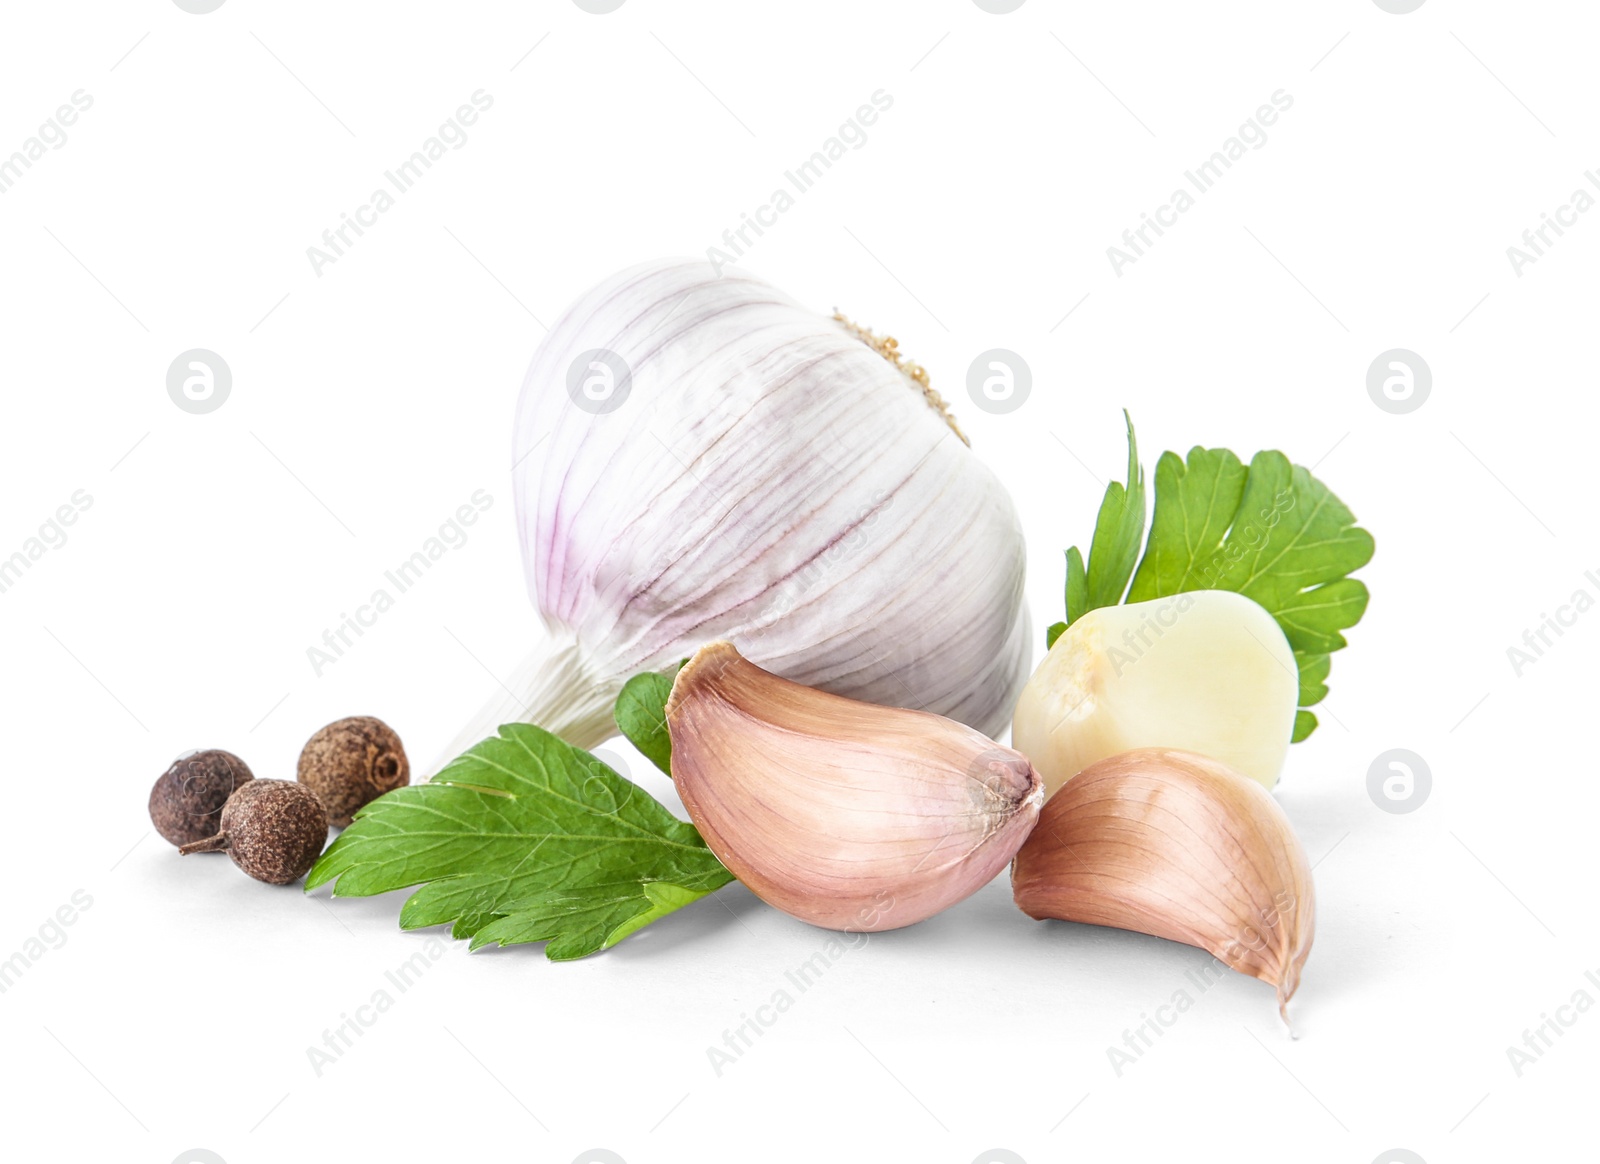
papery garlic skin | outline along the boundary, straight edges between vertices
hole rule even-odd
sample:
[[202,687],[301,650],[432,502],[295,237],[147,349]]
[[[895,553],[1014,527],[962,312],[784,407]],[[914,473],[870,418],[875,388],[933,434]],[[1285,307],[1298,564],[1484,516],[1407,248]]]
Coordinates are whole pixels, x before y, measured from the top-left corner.
[[1018,907],[1035,919],[1060,919],[1137,931],[1203,948],[1234,970],[1275,985],[1281,1016],[1296,990],[1315,935],[1315,895],[1306,854],[1280,806],[1260,784],[1209,758],[1178,750],[1153,748],[1125,752],[1085,768],[1047,802],[1035,830],[1017,855],[1012,872],[1013,895]]
[[[764,666],[804,684],[875,703],[926,709],[994,734],[1003,730],[1026,675],[1032,647],[1023,597],[1025,550],[1016,511],[1003,486],[958,435],[932,394],[837,323],[734,267],[719,275],[704,261],[663,260],[623,271],[585,293],[547,334],[526,376],[516,423],[514,488],[529,588],[550,636],[458,740],[464,747],[511,719],[534,721],[582,747],[611,735],[610,702],[632,673],[671,666],[707,642],[726,638]],[[589,400],[583,369],[602,348],[627,366],[611,400]]]
[[1211,756],[1271,789],[1275,785],[1290,746],[1299,693],[1297,665],[1285,635],[1271,614],[1256,602],[1230,591],[1198,590],[1146,602],[1099,608],[1085,613],[1062,633],[1025,687],[1014,713],[1012,743],[1031,757],[1052,795],[1079,771],[1108,756],[1144,746],[1179,748]]
[[710,849],[764,902],[814,925],[838,930],[881,931],[916,923],[969,896],[1001,872],[1035,824],[1043,799],[1042,783],[1027,758],[950,719],[846,699],[786,681],[753,665],[725,642],[700,650],[677,676],[666,708],[675,788]]

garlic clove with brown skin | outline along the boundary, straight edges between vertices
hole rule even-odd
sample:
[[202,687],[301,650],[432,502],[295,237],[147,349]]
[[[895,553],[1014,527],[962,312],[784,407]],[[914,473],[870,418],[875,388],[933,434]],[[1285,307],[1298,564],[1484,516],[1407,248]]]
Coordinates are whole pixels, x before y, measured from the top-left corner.
[[1281,1017],[1296,990],[1315,934],[1315,902],[1311,871],[1303,849],[1281,807],[1259,783],[1218,762],[1188,751],[1148,748],[1120,753],[1084,768],[1048,800],[1034,832],[1018,853],[1011,872],[1015,903],[1032,918],[1075,921],[1137,931],[1203,948],[1229,967],[1275,985]]
[[703,647],[678,674],[666,707],[673,779],[688,812],[712,851],[764,902],[809,923],[836,930],[882,931],[916,923],[969,896],[1003,870],[1031,830],[1043,803],[1043,782],[1024,756],[955,721],[924,712],[883,707],[832,695],[779,678],[746,661],[728,642]]

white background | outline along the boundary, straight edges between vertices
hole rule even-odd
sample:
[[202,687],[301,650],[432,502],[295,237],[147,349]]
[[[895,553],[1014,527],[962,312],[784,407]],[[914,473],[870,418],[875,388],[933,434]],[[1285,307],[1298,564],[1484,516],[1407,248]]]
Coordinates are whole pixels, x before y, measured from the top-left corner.
[[[10,555],[80,488],[94,504],[0,601],[8,800],[0,959],[20,949],[77,889],[93,904],[0,999],[7,1155],[165,1162],[200,1146],[232,1163],[479,1155],[564,1163],[597,1146],[628,1160],[972,1160],[998,1146],[1024,1159],[1285,1159],[1366,1163],[1399,1146],[1432,1163],[1515,1158],[1572,1133],[1592,1096],[1600,1015],[1591,1010],[1519,1078],[1506,1051],[1600,971],[1592,885],[1596,766],[1589,746],[1600,613],[1587,614],[1518,678],[1505,652],[1600,569],[1592,510],[1593,323],[1600,215],[1584,217],[1518,277],[1505,252],[1599,165],[1589,7],[1434,2],[1391,16],[1369,1],[1081,6],[1035,0],[1001,17],[963,0],[886,4],[630,3],[603,17],[558,0],[441,5],[238,0],[200,17],[162,0],[77,5],[7,4],[0,36],[0,156],[18,147],[79,88],[94,105],[0,200],[0,329],[4,362],[0,555]],[[223,859],[180,861],[146,822],[148,785],[181,750],[226,746],[264,776],[289,777],[304,738],[340,715],[380,714],[425,765],[532,641],[507,472],[514,396],[543,328],[589,283],[644,257],[702,254],[880,87],[895,106],[743,262],[803,301],[893,332],[931,374],[1023,513],[1036,626],[1059,617],[1063,548],[1088,539],[1103,482],[1122,471],[1121,407],[1132,409],[1149,469],[1167,447],[1279,448],[1326,480],[1377,536],[1370,611],[1335,662],[1321,730],[1293,751],[1278,794],[1316,864],[1320,918],[1289,1041],[1265,985],[1231,974],[1119,1078],[1106,1052],[1208,960],[1200,951],[1136,935],[1025,919],[1001,880],[946,915],[855,949],[719,1079],[705,1053],[826,940],[733,886],[593,959],[553,966],[536,947],[472,955],[456,944],[320,1079],[306,1052],[434,936],[397,930],[401,897],[334,901],[252,883]],[[479,488],[495,502],[473,533],[320,679],[305,652]],[[469,138],[319,278],[306,250],[479,88],[495,98]],[[1145,257],[1116,276],[1105,251],[1280,88],[1294,107]],[[1013,415],[985,416],[963,394],[966,365],[990,347],[1014,348],[1032,365],[1034,396]],[[226,357],[235,386],[215,414],[186,415],[166,395],[168,363],[195,346]],[[1365,790],[1372,758],[1400,746],[1427,758],[1434,792],[1412,815],[1380,812]],[[1374,355],[1412,348],[1433,368],[1433,395],[1409,416],[1380,411],[1364,386]],[[677,805],[637,756],[611,744],[650,790]]]

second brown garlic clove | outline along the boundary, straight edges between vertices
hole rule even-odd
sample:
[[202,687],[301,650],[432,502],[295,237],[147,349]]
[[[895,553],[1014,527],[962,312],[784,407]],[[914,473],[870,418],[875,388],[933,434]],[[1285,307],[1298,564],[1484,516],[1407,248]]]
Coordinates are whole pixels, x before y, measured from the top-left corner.
[[1274,985],[1283,1019],[1314,939],[1315,893],[1305,853],[1280,806],[1259,783],[1201,755],[1177,750],[1150,748],[1121,753],[1084,768],[1047,802],[1036,829],[1016,857],[1012,875],[1015,902],[1031,918],[1068,920],[1137,931],[1203,948],[1231,968]]
[[1037,820],[1043,798],[1041,779],[1024,756],[959,723],[928,713],[882,707],[827,694],[774,676],[744,659],[731,644],[717,643],[700,650],[678,674],[666,707],[675,785],[692,819],[716,856],[763,901],[812,924],[838,930],[879,931],[911,925],[967,897],[1002,871]]

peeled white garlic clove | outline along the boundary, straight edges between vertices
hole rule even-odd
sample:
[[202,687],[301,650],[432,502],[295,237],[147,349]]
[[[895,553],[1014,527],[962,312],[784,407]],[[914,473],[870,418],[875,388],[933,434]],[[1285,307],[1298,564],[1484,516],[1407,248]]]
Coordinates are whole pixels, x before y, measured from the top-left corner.
[[667,706],[674,783],[689,813],[714,854],[763,901],[807,922],[832,929],[875,932],[913,924],[971,895],[1003,869],[1035,823],[1043,797],[1041,782],[1025,757],[954,721],[923,712],[887,708],[834,696],[781,679],[744,660],[729,643],[717,643],[700,650],[677,676]]
[[1231,968],[1275,985],[1281,1016],[1297,988],[1315,933],[1315,902],[1311,872],[1305,853],[1280,806],[1258,783],[1213,760],[1187,752],[1154,748],[1125,752],[1085,768],[1047,802],[1033,833],[1017,854],[1012,873],[1014,900],[1029,917],[1074,921],[1137,931],[1203,948]]
[[1270,613],[1254,601],[1229,591],[1198,590],[1140,603],[1104,607],[1087,612],[1062,633],[1023,690],[1013,716],[1013,744],[1033,759],[1051,796],[1077,772],[1108,756],[1143,747],[1180,748],[1213,757],[1271,789],[1275,785],[1290,744],[1300,688],[1296,663],[1286,637]]
[[528,585],[550,635],[457,740],[463,749],[512,719],[534,721],[582,747],[612,735],[610,705],[627,677],[674,664],[706,642],[727,638],[757,662],[798,682],[878,704],[922,707],[994,734],[1004,730],[1031,658],[1032,642],[1023,600],[1025,548],[1013,503],[995,475],[968,449],[936,394],[881,341],[875,349],[842,322],[812,311],[736,267],[719,273],[705,261],[664,260],[622,271],[584,294],[546,335],[526,376],[516,422],[514,487]]

